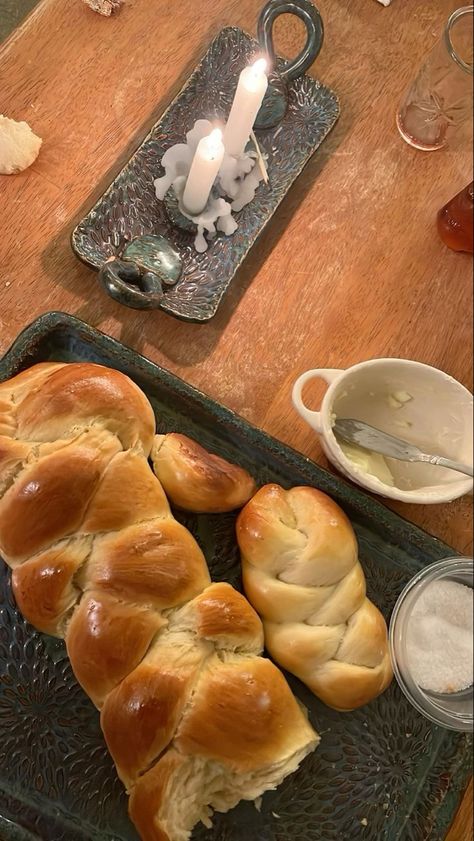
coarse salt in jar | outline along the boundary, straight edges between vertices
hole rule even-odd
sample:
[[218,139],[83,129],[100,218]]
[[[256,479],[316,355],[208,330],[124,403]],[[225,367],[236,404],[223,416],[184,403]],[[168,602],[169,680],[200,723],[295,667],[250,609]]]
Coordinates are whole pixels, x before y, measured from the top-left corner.
[[399,596],[390,621],[390,649],[395,676],[406,697],[423,715],[441,726],[460,731],[473,731],[473,560],[466,558],[448,558],[425,568],[410,581]]

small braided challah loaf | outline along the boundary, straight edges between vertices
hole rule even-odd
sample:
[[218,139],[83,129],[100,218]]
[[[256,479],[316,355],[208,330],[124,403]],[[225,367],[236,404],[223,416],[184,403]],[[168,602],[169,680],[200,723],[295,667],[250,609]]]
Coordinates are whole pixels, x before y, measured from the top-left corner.
[[379,611],[366,597],[365,577],[358,559],[357,543],[351,524],[337,504],[323,493],[308,487],[295,487],[288,491],[277,485],[268,485],[260,489],[240,513],[237,524],[237,535],[242,557],[244,589],[250,602],[263,619],[266,647],[275,661],[299,678],[324,702],[338,710],[350,710],[367,703],[387,687],[392,677],[385,621]]
[[[198,820],[208,822],[212,809],[226,811],[242,799],[253,799],[281,782],[317,744],[318,739],[278,668],[262,657],[263,631],[260,620],[246,600],[228,584],[211,584],[204,556],[190,533],[172,517],[165,494],[147,461],[154,440],[155,420],[150,404],[140,389],[121,373],[94,364],[39,364],[0,386],[0,553],[12,569],[13,593],[25,617],[40,630],[64,638],[75,676],[101,712],[102,729],[119,774],[130,794],[130,813],[144,841],[186,841]],[[252,491],[253,482],[236,469],[234,479]],[[227,487],[231,498],[242,496],[242,489]]]

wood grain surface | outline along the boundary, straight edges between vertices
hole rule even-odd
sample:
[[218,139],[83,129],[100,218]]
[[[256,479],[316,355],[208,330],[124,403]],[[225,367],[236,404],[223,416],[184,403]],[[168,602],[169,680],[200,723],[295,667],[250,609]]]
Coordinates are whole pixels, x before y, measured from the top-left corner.
[[[218,30],[232,23],[254,34],[261,0],[231,0],[172,3],[168,0],[128,0],[120,14],[105,20],[76,0],[44,0],[0,49],[1,112],[28,121],[45,142],[34,167],[20,175],[0,178],[0,353],[4,352],[21,329],[41,313],[52,309],[70,312],[118,338],[326,467],[316,434],[294,413],[289,397],[296,375],[311,367],[343,367],[375,356],[402,356],[438,366],[472,389],[472,256],[450,252],[438,239],[434,222],[437,209],[473,178],[469,131],[448,152],[422,153],[409,148],[399,137],[394,122],[397,103],[455,3],[451,0],[396,0],[387,9],[370,0],[318,0],[326,30],[325,46],[311,72],[340,94],[342,113],[337,125],[290,192],[232,284],[216,317],[205,325],[183,324],[160,312],[140,313],[115,304],[98,288],[97,277],[73,256],[68,242],[72,228],[102,192],[180,88]],[[441,506],[410,506],[394,503],[391,507],[464,553],[472,551],[472,498]],[[285,55],[294,55],[302,44],[300,25],[286,17],[277,24],[277,47]],[[472,786],[447,837],[451,841],[472,839]],[[323,392],[313,390],[314,408]]]

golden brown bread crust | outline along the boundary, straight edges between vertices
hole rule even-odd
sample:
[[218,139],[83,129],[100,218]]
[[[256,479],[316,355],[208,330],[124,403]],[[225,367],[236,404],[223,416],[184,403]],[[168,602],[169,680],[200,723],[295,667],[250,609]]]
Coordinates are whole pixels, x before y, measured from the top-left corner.
[[106,697],[124,677],[130,673],[143,659],[155,635],[166,623],[162,616],[154,610],[119,601],[113,596],[97,591],[84,595],[74,613],[66,633],[66,646],[76,678],[96,706],[100,709]]
[[0,494],[4,493],[13,481],[23,463],[28,457],[30,450],[29,445],[21,441],[17,441],[0,434]]
[[[301,730],[300,709],[281,672],[270,660],[263,658],[240,658],[222,663],[217,657],[213,657],[207,665],[195,690],[192,705],[187,709],[178,729],[174,744],[180,753],[203,757],[226,765],[239,773],[244,774],[271,763],[276,753],[282,757],[291,755]],[[298,727],[294,729],[288,726],[289,721],[298,721]]]
[[141,521],[153,519],[159,516],[170,516],[169,505],[161,485],[156,480],[142,453],[136,450],[127,450],[114,456],[104,471],[94,496],[94,503],[87,512],[82,528],[85,533],[112,532]]
[[175,775],[186,762],[186,758],[181,755],[175,750],[171,748],[161,760],[152,767],[149,771],[139,778],[131,793],[129,804],[129,810],[130,816],[139,832],[142,841],[170,841],[170,836],[160,824],[160,813],[159,808],[172,794],[172,783]]
[[190,605],[190,609],[194,614],[194,627],[199,636],[204,639],[213,641],[218,649],[221,645],[234,651],[243,648],[248,652],[259,654],[263,651],[263,627],[259,616],[246,599],[227,582],[219,582],[209,587],[196,597]]
[[[143,661],[109,695],[102,710],[101,723],[107,743],[121,777],[128,789],[132,789],[138,778],[173,740],[184,712],[205,663],[213,657],[215,651],[232,651],[243,647],[247,655],[243,662],[250,663],[250,668],[261,659],[254,656],[249,661],[248,652],[259,654],[263,647],[263,630],[260,619],[243,596],[226,583],[212,584],[170,617],[169,625],[155,640]],[[270,691],[269,697],[274,698],[274,687],[262,688],[262,693]],[[233,709],[234,701],[227,708],[226,716]],[[249,710],[254,707],[249,701]]]
[[25,396],[39,384],[40,389],[50,374],[63,367],[63,363],[53,363],[39,363],[0,384],[0,435],[14,437],[18,431],[18,424],[16,407],[21,404]]
[[54,451],[42,455],[41,448],[35,461],[28,463],[11,487],[5,492],[0,502],[0,552],[8,558],[11,566],[45,549],[53,543],[77,532],[80,527],[91,500],[99,484],[102,471],[118,449],[118,444],[112,437],[93,432],[85,434]]
[[138,604],[150,605],[159,610],[176,606],[190,600],[211,582],[204,556],[190,533],[174,519],[168,517],[148,521],[131,526],[97,539],[88,564],[88,586],[113,594],[118,598]]
[[62,437],[69,437],[78,426],[83,429],[91,425],[103,425],[119,439],[124,449],[140,446],[146,454],[150,452],[155,431],[155,418],[148,400],[140,390],[129,378],[117,371],[90,363],[53,364],[49,377],[45,378],[32,373],[34,385],[27,381],[28,371],[21,375],[24,397],[17,413],[18,436],[24,439],[39,441],[54,441]]
[[108,695],[101,714],[101,724],[108,747],[116,765],[120,777],[129,791],[139,778],[164,751],[172,741],[202,662],[204,655],[198,648],[187,649],[171,642],[152,647],[144,660]]
[[[222,761],[208,760],[205,765],[202,756],[202,747],[191,741],[190,746],[196,753],[183,753],[173,746],[144,774],[138,778],[130,796],[130,814],[144,841],[167,841],[174,836],[172,831],[173,819],[171,804],[181,798],[186,816],[184,830],[192,828],[198,819],[209,820],[213,810],[205,810],[195,799],[189,783],[206,768],[207,773],[203,780],[209,796],[202,802],[208,802],[218,811],[227,811],[239,801],[239,786],[243,785],[247,799],[253,799],[259,789],[258,775],[252,783],[252,771],[243,770],[254,765],[258,772],[266,771],[272,778],[271,765],[265,767],[262,763],[252,763],[250,755],[240,745],[241,761]],[[304,726],[292,734],[296,739],[296,752],[301,744],[303,732],[307,739],[311,733],[310,725],[306,724],[308,732],[304,733]],[[256,747],[263,757],[266,738],[264,733],[255,739]],[[224,748],[217,753],[225,755],[231,750],[234,739],[227,742],[228,752]],[[254,732],[247,719],[244,744],[250,731]],[[269,784],[270,789],[276,787],[279,781],[276,774],[273,785]],[[292,767],[293,771],[302,757],[301,752]],[[179,838],[190,837],[186,831]],[[290,750],[295,751],[295,742]],[[234,791],[228,790],[233,785]]]
[[[236,618],[240,607],[251,621],[259,623],[243,597],[226,584],[211,584],[205,591],[171,617],[169,626],[157,639],[142,665],[109,696],[102,713],[102,725],[120,774],[131,790],[130,813],[143,839],[167,841],[173,837],[173,803],[183,802],[185,817],[184,830],[206,815],[205,804],[225,812],[239,801],[239,788],[252,800],[262,788],[259,775],[268,775],[267,787],[273,788],[280,780],[278,767],[296,768],[303,757],[316,746],[318,739],[281,673],[272,663],[251,653],[232,654],[234,631],[217,620],[216,603],[229,597],[229,607]],[[172,683],[171,704],[151,706],[143,693],[144,682],[138,679],[144,666],[149,681]],[[133,720],[140,705],[145,704],[147,716],[131,727],[121,719],[123,712]],[[203,773],[202,783],[208,795],[200,801],[189,783]],[[157,736],[154,748],[155,764],[150,763],[150,735],[144,737],[144,730]],[[123,731],[137,734],[128,750],[123,747]],[[200,645],[189,652],[189,631],[194,632]],[[172,666],[166,649],[168,645],[174,654]],[[229,646],[225,654],[221,647],[224,643],[223,633]],[[238,622],[245,628],[246,620],[243,616]],[[178,838],[189,837],[184,831]],[[184,705],[182,692],[188,697]]]
[[383,691],[392,679],[385,621],[377,609],[365,596],[365,579],[357,557],[357,544],[351,524],[337,504],[323,493],[309,487],[299,487],[286,491],[278,485],[268,485],[260,489],[240,514],[237,523],[237,537],[242,555],[244,589],[248,598],[264,621],[266,647],[276,661],[307,684],[311,690],[329,705],[340,710],[349,710],[366,703]]
[[244,469],[208,452],[196,442],[184,435],[176,433],[171,433],[164,435],[156,435],[152,451],[152,460],[155,473],[163,486],[168,497],[176,507],[200,513],[219,513],[233,510],[241,507],[251,498],[256,488],[254,480]]
[[[120,775],[131,792],[130,811],[144,839],[186,841],[196,821],[207,818],[211,806],[224,812],[243,798],[251,800],[278,784],[317,745],[317,737],[275,666],[259,657],[264,642],[261,621],[243,596],[226,583],[211,584],[204,556],[191,534],[173,518],[163,489],[147,462],[155,430],[152,408],[138,388],[122,374],[93,365],[51,363],[35,367],[0,386],[0,548],[13,571],[13,589],[22,612],[40,629],[64,637],[75,676],[101,712],[102,726]],[[215,478],[214,497],[229,506],[241,503],[254,486],[245,472],[205,453],[206,470],[200,474],[206,511],[213,496],[208,482]],[[244,726],[256,721],[261,732],[250,735],[251,748],[245,747]],[[175,746],[179,738],[182,751],[189,747],[190,754],[180,754]],[[192,442],[193,457],[203,457]],[[226,738],[217,746],[221,728]]]
[[90,552],[91,539],[84,538],[76,540],[66,540],[15,568],[12,575],[12,585],[17,605],[28,621],[41,631],[54,636],[63,637],[65,618],[76,603],[80,595],[80,591],[74,583],[74,578]]
[[[279,579],[287,583],[322,586],[329,586],[338,583],[352,568],[357,561],[357,542],[350,522],[340,507],[325,494],[310,487],[296,487],[287,491],[275,484],[269,484],[260,489],[238,517],[237,534],[240,548],[248,562],[269,572],[277,566]],[[325,563],[312,563],[321,558]]]
[[337,698],[337,708],[343,710],[352,709],[366,704],[386,689],[392,678],[392,671],[387,649],[387,630],[384,618],[375,605],[366,598],[359,609],[351,617],[348,622],[348,629],[334,659],[329,660],[320,668],[316,670],[308,683],[309,688],[330,706],[334,706],[334,699]]

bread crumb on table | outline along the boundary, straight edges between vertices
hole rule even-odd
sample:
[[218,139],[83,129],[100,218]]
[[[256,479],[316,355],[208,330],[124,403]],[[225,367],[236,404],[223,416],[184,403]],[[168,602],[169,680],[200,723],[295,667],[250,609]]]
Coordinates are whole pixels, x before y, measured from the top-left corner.
[[42,142],[41,138],[36,135],[25,121],[18,122],[0,114],[0,175],[11,175],[22,171],[29,167],[36,159],[39,153]]
[[104,16],[110,16],[117,10],[118,10],[122,3],[122,0],[82,0],[87,5],[93,10]]

